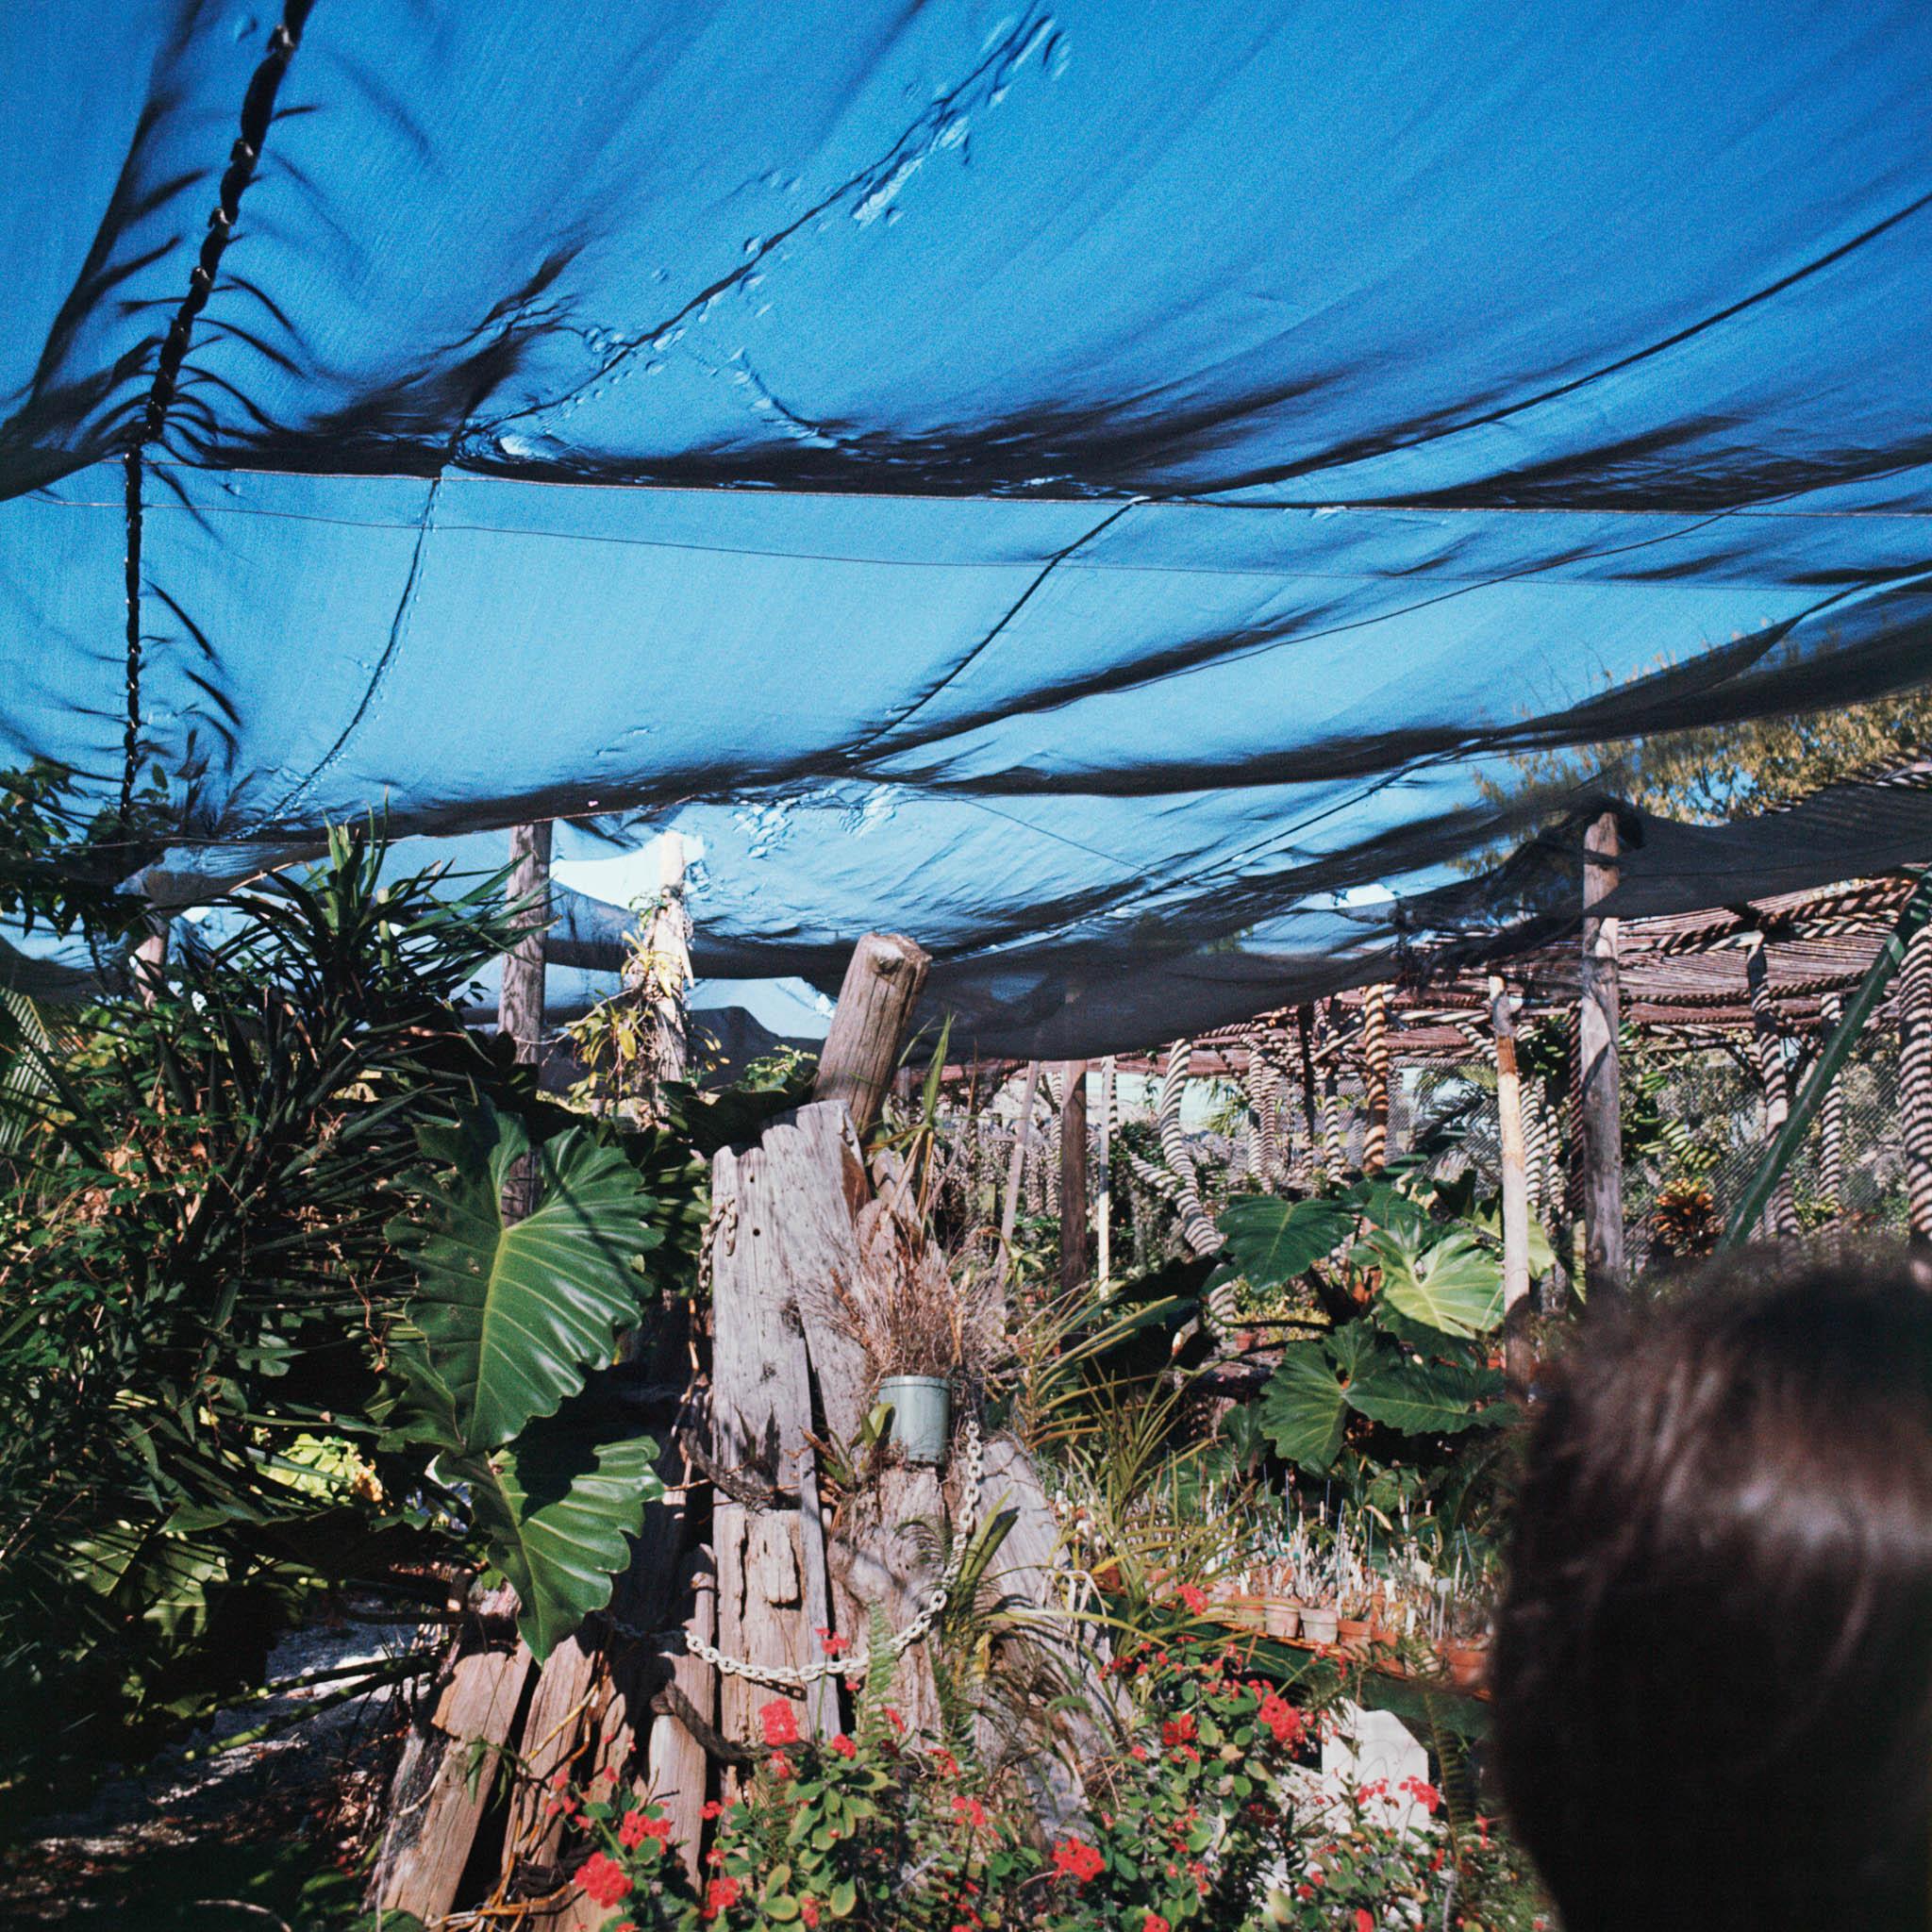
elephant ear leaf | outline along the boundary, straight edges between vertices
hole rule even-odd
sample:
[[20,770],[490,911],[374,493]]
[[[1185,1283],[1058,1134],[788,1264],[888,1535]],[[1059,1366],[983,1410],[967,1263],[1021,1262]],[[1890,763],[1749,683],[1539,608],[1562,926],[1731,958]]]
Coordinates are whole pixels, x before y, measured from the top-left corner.
[[527,1427],[516,1442],[477,1456],[441,1458],[439,1474],[467,1485],[475,1522],[486,1537],[490,1559],[517,1591],[520,1632],[539,1661],[610,1600],[615,1574],[628,1562],[629,1539],[639,1533],[645,1507],[664,1495],[656,1444],[644,1436],[603,1440],[611,1424],[608,1405],[592,1400],[593,1392]]
[[1348,1403],[1335,1365],[1321,1341],[1311,1341],[1290,1345],[1259,1399],[1262,1426],[1280,1455],[1309,1473],[1324,1473],[1332,1466],[1342,1443]]
[[1333,1198],[1313,1197],[1292,1202],[1271,1196],[1249,1196],[1229,1203],[1216,1224],[1226,1241],[1224,1260],[1257,1288],[1267,1288],[1298,1277],[1346,1240],[1355,1225],[1355,1212]]
[[549,1416],[582,1388],[587,1370],[608,1361],[618,1331],[635,1323],[640,1301],[633,1260],[662,1239],[646,1219],[656,1206],[624,1154],[572,1127],[535,1152],[541,1205],[522,1221],[506,1221],[501,1199],[514,1163],[531,1150],[517,1120],[487,1108],[457,1127],[423,1136],[425,1154],[449,1165],[415,1180],[419,1216],[391,1224],[390,1238],[412,1256],[419,1284],[407,1310],[410,1332],[407,1366],[418,1396],[447,1432],[446,1447],[468,1456],[508,1444],[533,1419]]
[[1382,1296],[1401,1317],[1450,1337],[1468,1339],[1493,1329],[1504,1318],[1502,1270],[1496,1257],[1467,1233],[1458,1230],[1427,1243],[1384,1230],[1370,1237],[1368,1241],[1382,1271]]
[[1503,1393],[1503,1378],[1493,1372],[1448,1364],[1418,1361],[1391,1351],[1378,1352],[1349,1385],[1346,1396],[1351,1406],[1369,1419],[1409,1435],[1456,1434],[1476,1425],[1504,1422],[1511,1411],[1492,1399]]

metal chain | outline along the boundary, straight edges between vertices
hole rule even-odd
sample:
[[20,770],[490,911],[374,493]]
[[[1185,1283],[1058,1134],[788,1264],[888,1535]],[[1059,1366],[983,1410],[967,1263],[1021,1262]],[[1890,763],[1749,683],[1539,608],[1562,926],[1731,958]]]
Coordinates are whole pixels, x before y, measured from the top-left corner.
[[[963,1426],[965,1465],[958,1524],[955,1527],[950,1557],[937,1583],[922,1594],[920,1612],[905,1629],[895,1634],[887,1649],[895,1659],[926,1637],[948,1606],[976,1528],[983,1467],[983,1444],[976,1422],[969,1418]],[[861,1679],[872,1668],[871,1651],[845,1657],[826,1657],[801,1668],[761,1664],[727,1656],[690,1631],[684,1632],[687,1652],[710,1664],[722,1674],[776,1689],[801,1690],[825,1677],[841,1674],[851,1679]],[[660,1633],[641,1628],[606,1612],[606,1623],[620,1634],[641,1641],[654,1641]]]

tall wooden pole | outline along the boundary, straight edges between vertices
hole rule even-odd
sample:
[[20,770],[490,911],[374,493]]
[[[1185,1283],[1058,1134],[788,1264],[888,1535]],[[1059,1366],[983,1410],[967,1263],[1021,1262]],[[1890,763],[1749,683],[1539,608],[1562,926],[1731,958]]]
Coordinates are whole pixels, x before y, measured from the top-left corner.
[[843,1102],[861,1139],[876,1119],[884,1093],[889,1089],[916,1000],[926,977],[930,956],[905,936],[874,933],[858,940],[847,968],[822,1056],[813,1097]]
[[1387,1162],[1390,1109],[1390,1050],[1388,1041],[1387,988],[1379,984],[1365,990],[1360,1049],[1363,1072],[1366,1112],[1362,1164],[1365,1174],[1379,1171]]
[[[546,821],[511,827],[509,845],[512,867],[508,886],[511,903],[524,906],[518,921],[523,936],[503,958],[499,1002],[499,1030],[512,1041],[516,1060],[536,1069],[541,1082],[545,1001],[545,936],[550,921],[549,879],[553,826]],[[526,1217],[535,1207],[535,1165],[527,1154],[513,1166],[503,1192],[503,1211],[510,1220]]]
[[1586,1290],[1591,1299],[1621,1297],[1626,1291],[1622,1180],[1619,935],[1616,918],[1595,916],[1590,909],[1614,891],[1619,879],[1618,823],[1615,811],[1605,811],[1586,829],[1579,1042],[1581,1079],[1579,1120],[1581,1134]]
[[[1783,1036],[1768,985],[1768,946],[1762,933],[1756,935],[1746,958],[1747,984],[1764,1108],[1764,1138],[1768,1146],[1776,1143],[1790,1116],[1790,1080]],[[1800,1230],[1789,1168],[1777,1177],[1767,1208],[1764,1232],[1774,1238],[1794,1238]]]
[[1907,946],[1898,994],[1901,1035],[1900,1103],[1902,1116],[1909,1231],[1915,1244],[1932,1241],[1932,925],[1920,927]]
[[1033,1059],[1026,1064],[1015,1123],[1015,1133],[1010,1154],[1000,1226],[1000,1251],[997,1267],[998,1277],[1003,1283],[1010,1272],[1010,1260],[1016,1231],[1020,1199],[1024,1188],[1027,1150],[1041,1069],[1041,1062]]
[[1527,1322],[1531,1313],[1526,1149],[1514,1009],[1503,977],[1493,974],[1489,977],[1489,998],[1496,1060],[1501,1170],[1506,1363],[1509,1381],[1517,1390],[1526,1390],[1534,1373]]
[[549,879],[553,826],[544,822],[514,826],[510,833],[511,870],[508,890],[512,902],[528,902],[518,922],[524,935],[503,960],[498,1026],[514,1043],[516,1059],[526,1064],[541,1065],[544,1008],[545,935],[549,923]]
[[654,1086],[685,1079],[688,1068],[689,1045],[686,996],[691,978],[689,945],[690,924],[685,900],[686,860],[683,841],[676,831],[666,831],[659,840],[660,891],[646,937],[649,996],[654,1017],[652,1039]]
[[1060,1274],[1063,1288],[1076,1288],[1088,1278],[1090,1252],[1090,1217],[1088,1158],[1087,1060],[1065,1061],[1062,1068],[1063,1089],[1060,1116]]
[[1110,1170],[1112,1127],[1116,1098],[1116,1062],[1113,1056],[1107,1056],[1102,1062],[1099,1134],[1099,1169],[1095,1191],[1095,1223],[1098,1280],[1103,1292],[1109,1287],[1111,1269],[1111,1199]]

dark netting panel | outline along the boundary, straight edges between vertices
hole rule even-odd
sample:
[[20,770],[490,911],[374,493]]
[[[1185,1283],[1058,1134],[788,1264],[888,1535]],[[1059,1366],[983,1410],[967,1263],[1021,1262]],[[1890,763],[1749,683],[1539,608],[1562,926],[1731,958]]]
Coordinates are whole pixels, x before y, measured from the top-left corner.
[[[538,816],[572,819],[563,850],[606,851],[673,817],[705,844],[699,972],[835,982],[846,947],[868,926],[908,930],[939,956],[932,994],[982,1051],[1093,1052],[1203,1026],[1386,971],[1394,947],[1570,907],[1574,863],[1474,881],[1465,869],[1576,802],[1511,791],[1523,755],[1869,697],[1926,676],[1931,339],[1922,317],[1932,209],[1932,13],[1916,0],[1407,11],[1134,4],[812,6],[290,0],[278,17],[170,0],[75,0],[0,13],[10,110],[0,129],[9,326],[0,349],[0,739],[78,767],[106,802],[159,768],[160,899],[312,845],[323,824],[386,804],[399,830],[446,837]],[[1750,845],[1655,838],[1630,876],[1643,906],[1825,880],[1871,864],[1872,825],[1856,812]],[[1887,848],[1923,858],[1929,813],[1920,796],[1891,802]]]

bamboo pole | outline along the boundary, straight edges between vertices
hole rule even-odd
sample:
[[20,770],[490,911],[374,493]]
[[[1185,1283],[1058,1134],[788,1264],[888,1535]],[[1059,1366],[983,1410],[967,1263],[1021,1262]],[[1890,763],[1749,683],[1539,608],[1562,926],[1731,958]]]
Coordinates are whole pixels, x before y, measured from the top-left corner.
[[1581,1088],[1579,1113],[1585,1234],[1585,1290],[1591,1298],[1622,1296],[1626,1288],[1622,1185],[1619,935],[1617,919],[1594,915],[1591,909],[1614,891],[1619,879],[1618,821],[1614,811],[1604,811],[1586,828],[1581,977],[1578,1026]]
[[1506,1363],[1509,1382],[1517,1391],[1526,1390],[1534,1374],[1528,1329],[1530,1284],[1526,1150],[1514,1009],[1503,977],[1491,974],[1488,983],[1496,1063],[1500,1145]]
[[1733,1210],[1722,1244],[1733,1248],[1745,1241],[1776,1184],[1800,1144],[1845,1059],[1904,962],[1910,941],[1932,920],[1932,868],[1919,874],[1917,885],[1836,1028],[1811,1068],[1779,1136],[1768,1149]]

